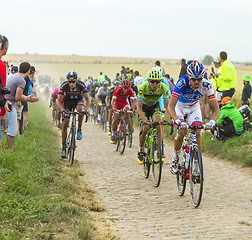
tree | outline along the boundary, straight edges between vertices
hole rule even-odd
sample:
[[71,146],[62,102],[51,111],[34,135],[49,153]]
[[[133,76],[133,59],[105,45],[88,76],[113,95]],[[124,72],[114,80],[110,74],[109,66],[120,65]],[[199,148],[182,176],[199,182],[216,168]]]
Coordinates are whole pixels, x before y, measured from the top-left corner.
[[211,64],[213,61],[213,57],[209,55],[205,55],[203,60],[202,63],[206,65],[211,65]]

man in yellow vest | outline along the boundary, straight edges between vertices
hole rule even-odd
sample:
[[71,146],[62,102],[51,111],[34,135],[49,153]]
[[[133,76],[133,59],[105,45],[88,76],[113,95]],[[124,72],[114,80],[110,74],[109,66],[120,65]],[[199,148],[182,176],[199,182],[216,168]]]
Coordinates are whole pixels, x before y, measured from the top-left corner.
[[221,81],[222,99],[227,96],[229,96],[231,99],[233,95],[234,95],[236,86],[237,86],[237,76],[236,71],[233,65],[230,61],[227,60],[227,53],[224,51],[223,50],[220,54],[220,58],[222,65],[222,73],[223,74],[219,75],[219,80]]

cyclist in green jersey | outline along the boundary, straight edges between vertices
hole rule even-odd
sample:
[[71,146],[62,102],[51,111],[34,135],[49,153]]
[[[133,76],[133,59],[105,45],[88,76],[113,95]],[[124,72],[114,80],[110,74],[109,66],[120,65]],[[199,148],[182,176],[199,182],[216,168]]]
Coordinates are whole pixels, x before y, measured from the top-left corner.
[[[162,76],[159,71],[155,70],[148,71],[148,81],[143,82],[140,86],[138,90],[138,96],[137,109],[139,116],[146,125],[143,125],[142,133],[139,137],[139,150],[137,156],[137,161],[140,165],[143,164],[143,147],[147,132],[149,131],[149,126],[152,121],[157,121],[161,122],[163,118],[162,117],[162,113],[160,109],[159,102],[160,97],[163,96],[164,100],[165,109],[164,124],[168,123],[169,114],[168,111],[168,103],[169,101],[168,88],[165,84],[161,82]],[[163,125],[157,125],[157,134],[161,142],[162,142]]]
[[116,81],[112,84],[115,85],[111,88],[110,89],[106,97],[106,100],[105,100],[108,107],[108,120],[109,126],[108,135],[111,135],[111,131],[112,117],[112,111],[111,102],[114,92],[115,88],[121,84],[120,81]]
[[89,91],[91,103],[90,115],[91,113],[91,116],[94,112],[95,96],[99,88],[98,89],[99,84],[98,82],[94,82],[94,83],[90,85],[90,89]]

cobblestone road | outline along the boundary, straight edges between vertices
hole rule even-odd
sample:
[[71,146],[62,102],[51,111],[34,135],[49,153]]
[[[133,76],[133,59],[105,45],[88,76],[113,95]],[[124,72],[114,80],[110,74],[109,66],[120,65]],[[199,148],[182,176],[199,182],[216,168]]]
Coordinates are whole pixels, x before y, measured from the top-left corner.
[[152,183],[152,176],[148,179],[144,178],[142,166],[138,165],[136,161],[136,155],[138,147],[138,137],[136,133],[134,136],[134,141],[132,149],[126,148],[124,156],[115,151],[115,146],[109,143],[109,136],[98,127],[89,122],[84,127],[84,137],[82,141],[78,143],[78,158],[82,168],[86,173],[91,184],[96,190],[99,198],[102,204],[106,209],[105,216],[110,224],[112,231],[118,234],[123,239],[159,239],[181,239],[185,238],[196,239],[252,239],[252,172],[233,166],[226,162],[203,156],[204,166],[204,189],[202,202],[199,208],[195,209],[192,204],[188,185],[184,196],[180,197],[177,192],[176,181],[175,177],[170,174],[168,162],[171,158],[172,148],[166,143],[165,153],[167,157],[163,168],[163,172],[161,183],[159,187],[155,188]]

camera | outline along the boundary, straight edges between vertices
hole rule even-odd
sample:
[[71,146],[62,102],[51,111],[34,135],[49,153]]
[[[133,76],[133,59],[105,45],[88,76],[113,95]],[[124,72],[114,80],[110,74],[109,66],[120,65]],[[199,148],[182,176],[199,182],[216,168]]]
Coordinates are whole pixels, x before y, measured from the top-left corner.
[[0,94],[3,95],[10,94],[11,92],[9,88],[5,87],[1,88],[0,89]]

